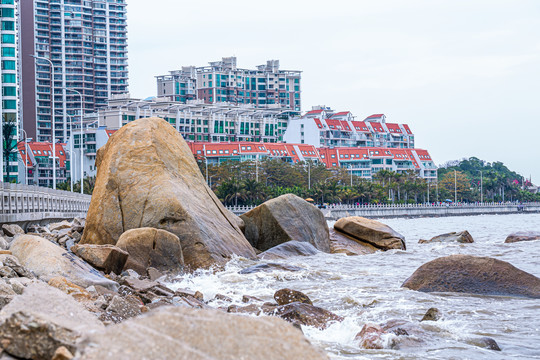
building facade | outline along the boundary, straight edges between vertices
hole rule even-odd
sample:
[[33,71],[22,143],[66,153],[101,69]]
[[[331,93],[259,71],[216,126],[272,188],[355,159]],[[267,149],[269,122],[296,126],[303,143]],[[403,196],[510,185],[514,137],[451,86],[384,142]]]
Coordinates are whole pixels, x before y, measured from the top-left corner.
[[377,147],[400,148],[414,148],[414,135],[407,124],[387,123],[385,114],[374,114],[361,121],[356,120],[351,112],[335,112],[329,108],[318,106],[301,117],[291,118],[283,138],[284,142],[303,143],[309,144],[319,147]]
[[[18,27],[17,21],[18,17],[16,3],[12,0],[3,0],[0,4],[0,14],[1,24],[0,35],[1,51],[0,55],[1,59],[0,77],[2,93],[1,91],[0,109],[2,124],[8,123],[13,125],[5,128],[11,132],[6,138],[10,139],[8,146],[15,147],[17,142],[20,138],[18,109],[19,111],[18,92],[19,79],[18,74],[18,53],[17,49],[18,37],[17,31]],[[0,168],[3,173],[0,181],[17,181],[18,165],[15,151],[6,160],[1,153]],[[4,137],[3,128],[0,128],[0,139],[4,142]]]
[[[128,85],[127,52],[126,0],[25,0],[20,2],[20,39],[22,118],[24,128],[29,136],[39,142],[52,141],[53,130],[56,141],[66,142],[69,137],[69,121],[78,121],[81,113],[93,112],[97,107],[106,105],[107,99],[114,94],[125,93]],[[54,66],[54,76],[50,65],[49,59]],[[53,102],[55,111],[52,115]]]
[[[23,141],[17,144],[19,163],[19,182],[30,185],[35,185],[45,187],[52,187],[53,183],[53,147],[52,143],[46,142]],[[56,179],[57,183],[65,182],[69,179],[70,173],[70,163],[68,156],[66,144],[60,143],[56,143],[54,147],[56,154],[55,158],[56,162]]]
[[203,100],[207,104],[214,104],[225,102],[235,105],[249,104],[257,108],[277,108],[301,111],[301,71],[291,70],[281,70],[279,60],[268,60],[266,64],[257,66],[256,69],[249,69],[237,68],[237,57],[225,57],[220,61],[210,62],[209,66],[199,67],[182,67],[182,70],[171,71],[168,75],[157,76],[157,85],[158,97],[167,97],[171,100],[182,102],[195,99]]

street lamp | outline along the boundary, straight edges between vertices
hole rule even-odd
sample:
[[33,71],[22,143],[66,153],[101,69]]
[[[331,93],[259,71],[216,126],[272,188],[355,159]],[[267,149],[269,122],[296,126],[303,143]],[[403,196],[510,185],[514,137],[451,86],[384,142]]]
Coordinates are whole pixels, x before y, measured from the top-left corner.
[[28,139],[26,131],[23,129],[19,129],[24,133],[25,151],[25,157],[26,157],[24,165],[25,177],[25,185],[28,186],[28,171],[27,167],[28,161],[28,146],[27,139]]
[[83,164],[84,160],[83,149],[83,116],[84,118],[83,109],[83,97],[81,93],[79,91],[72,88],[67,88],[66,86],[65,90],[71,91],[79,95],[80,99],[80,153],[80,165],[81,187],[81,194],[83,194],[83,179],[84,175]]
[[55,77],[54,66],[51,60],[48,58],[31,54],[33,58],[47,61],[50,65],[51,73],[51,93],[52,91],[51,100],[51,110],[52,136],[53,158],[53,189],[56,189],[56,163],[55,159],[56,155],[56,150],[55,141],[56,143],[55,134],[55,87],[54,85],[55,81]]
[[211,175],[209,178],[209,186],[211,190],[212,188],[212,178],[216,176],[218,176],[218,174],[213,174],[215,175]]
[[70,191],[73,192],[73,143],[72,145],[73,139],[73,133],[72,129],[73,117],[70,115],[66,114],[66,115],[69,119],[70,127],[70,136],[69,140],[70,148],[69,146],[70,162]]

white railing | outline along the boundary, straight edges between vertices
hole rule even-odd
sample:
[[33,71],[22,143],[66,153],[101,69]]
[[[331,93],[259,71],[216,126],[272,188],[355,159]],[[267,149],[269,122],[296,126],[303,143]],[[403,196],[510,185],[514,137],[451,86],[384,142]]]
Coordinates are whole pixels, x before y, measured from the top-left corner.
[[[0,184],[0,215],[7,215],[47,213],[86,213],[89,207],[91,196],[78,193],[73,193],[68,191],[56,190],[50,188],[7,183]],[[12,216],[9,218],[18,218]]]

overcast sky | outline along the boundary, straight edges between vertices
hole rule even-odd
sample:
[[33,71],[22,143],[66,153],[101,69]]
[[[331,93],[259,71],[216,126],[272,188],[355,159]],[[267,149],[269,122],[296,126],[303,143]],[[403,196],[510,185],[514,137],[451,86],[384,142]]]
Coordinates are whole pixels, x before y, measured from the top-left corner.
[[128,0],[130,91],[133,96],[142,98],[156,95],[155,76],[189,65],[203,66],[227,56],[237,56],[238,67],[253,68],[271,59],[280,59],[281,69],[302,70],[302,111],[310,110],[313,105],[325,105],[337,110],[349,110],[360,120],[374,113],[385,113],[389,122],[408,123],[416,136],[416,147],[428,149],[437,165],[451,160],[474,156],[491,162],[501,161],[540,185],[540,0],[324,0],[276,0],[269,2],[246,0],[179,1],[175,0]]

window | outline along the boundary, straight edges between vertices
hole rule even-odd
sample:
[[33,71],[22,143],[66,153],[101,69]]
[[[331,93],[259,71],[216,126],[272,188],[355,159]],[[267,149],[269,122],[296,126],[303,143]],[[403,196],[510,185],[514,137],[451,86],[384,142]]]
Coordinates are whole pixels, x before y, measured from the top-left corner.
[[15,62],[14,60],[2,60],[2,70],[14,70],[16,69]]
[[3,100],[2,103],[4,109],[16,109],[16,100]]
[[[13,34],[2,34],[2,43],[8,44],[6,43],[13,44],[15,43],[15,35]],[[5,10],[7,9],[2,9]]]
[[7,87],[7,86],[2,88],[2,95],[5,96],[16,96],[16,87]]
[[15,83],[16,81],[16,75],[14,74],[2,74],[2,82],[5,83]]
[[2,21],[2,30],[15,30],[14,23],[14,21]]
[[14,57],[15,55],[15,48],[9,47],[2,47],[1,51],[1,55],[5,57]]

